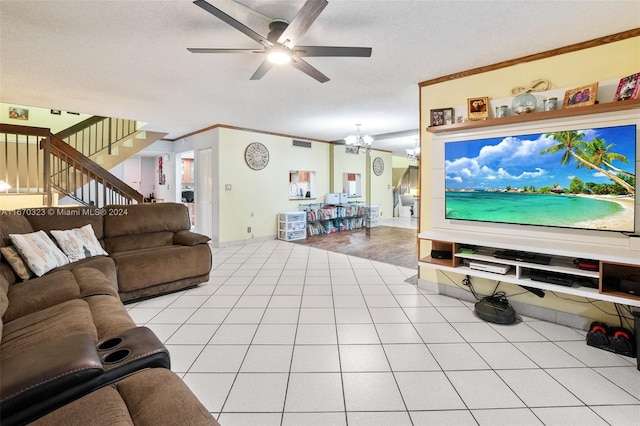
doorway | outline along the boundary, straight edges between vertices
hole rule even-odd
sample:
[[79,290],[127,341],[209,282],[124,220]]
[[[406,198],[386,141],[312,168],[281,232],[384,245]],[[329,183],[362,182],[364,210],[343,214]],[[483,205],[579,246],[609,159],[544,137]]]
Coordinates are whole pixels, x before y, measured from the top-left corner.
[[180,169],[181,200],[188,208],[191,221],[191,229],[195,230],[196,225],[195,192],[195,160],[193,151],[184,152],[176,155],[179,159]]
[[141,193],[141,160],[139,156],[134,156],[126,159],[123,163],[122,180],[135,190]]

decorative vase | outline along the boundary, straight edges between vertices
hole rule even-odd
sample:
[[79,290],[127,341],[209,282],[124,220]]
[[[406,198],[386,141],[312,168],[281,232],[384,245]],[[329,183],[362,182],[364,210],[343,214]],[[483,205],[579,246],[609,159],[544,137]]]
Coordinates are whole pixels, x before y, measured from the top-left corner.
[[527,113],[534,111],[537,103],[535,96],[529,93],[525,92],[515,97],[512,104],[512,109],[516,114],[520,114]]

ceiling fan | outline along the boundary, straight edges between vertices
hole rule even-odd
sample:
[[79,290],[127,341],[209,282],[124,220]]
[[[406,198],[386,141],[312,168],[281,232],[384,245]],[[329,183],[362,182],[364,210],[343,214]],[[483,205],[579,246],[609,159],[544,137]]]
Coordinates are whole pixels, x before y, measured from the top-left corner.
[[[262,45],[262,49],[190,48],[186,49],[193,53],[249,53],[266,54],[267,56],[252,76],[250,80],[259,80],[271,69],[274,64],[283,64],[290,63],[294,67],[322,83],[329,81],[329,78],[301,58],[306,57],[371,57],[372,48],[362,47],[308,46],[297,46],[298,42],[328,4],[328,0],[308,0],[290,23],[280,19],[270,20],[269,26],[269,32],[266,37],[259,33],[222,10],[203,0],[197,0],[193,3],[207,11]],[[241,11],[244,15],[249,14],[255,18],[256,12],[236,2],[235,7],[245,8]]]

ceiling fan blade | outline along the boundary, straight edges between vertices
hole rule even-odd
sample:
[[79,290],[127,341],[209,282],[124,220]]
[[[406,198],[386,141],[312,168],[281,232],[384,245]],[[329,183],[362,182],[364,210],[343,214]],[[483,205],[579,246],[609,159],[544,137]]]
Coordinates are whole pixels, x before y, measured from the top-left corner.
[[292,48],[296,45],[300,37],[305,34],[308,29],[328,4],[328,0],[308,0],[278,39],[278,43],[282,44],[286,44],[287,47]]
[[299,58],[295,58],[291,65],[320,82],[323,83],[331,80],[314,67],[305,61]]
[[193,53],[263,53],[263,50],[249,49],[235,49],[213,48],[187,48],[187,50]]
[[255,32],[264,32],[266,33],[270,23],[273,21],[273,17],[266,16],[259,12],[246,6],[238,1],[234,0],[207,0],[209,4],[226,13],[250,28],[259,30]]
[[217,17],[229,25],[240,31],[257,42],[268,48],[274,45],[264,37],[250,28],[226,13],[210,4],[204,0],[195,0],[193,3]]
[[297,46],[294,50],[297,56],[306,57],[370,57],[373,49],[365,47],[346,47],[324,46]]
[[250,80],[258,80],[262,78],[272,67],[273,65],[274,64],[267,59],[265,59],[251,77]]

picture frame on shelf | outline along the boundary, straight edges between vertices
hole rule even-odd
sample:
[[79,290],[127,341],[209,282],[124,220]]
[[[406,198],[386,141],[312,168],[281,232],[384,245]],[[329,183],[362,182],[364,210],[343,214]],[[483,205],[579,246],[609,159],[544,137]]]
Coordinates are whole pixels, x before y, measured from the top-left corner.
[[596,98],[598,86],[597,82],[591,84],[583,86],[578,87],[574,89],[568,90],[565,93],[563,104],[563,108],[569,108],[587,106],[596,104]]
[[430,110],[430,126],[438,126],[452,124],[454,123],[454,108],[441,108],[439,109],[434,109]]
[[640,91],[640,72],[628,76],[621,79],[617,88],[614,98],[614,102],[627,100],[632,99],[637,99]]
[[483,120],[489,118],[489,97],[475,97],[473,98],[469,98],[467,102],[468,112],[468,116],[469,120]]

